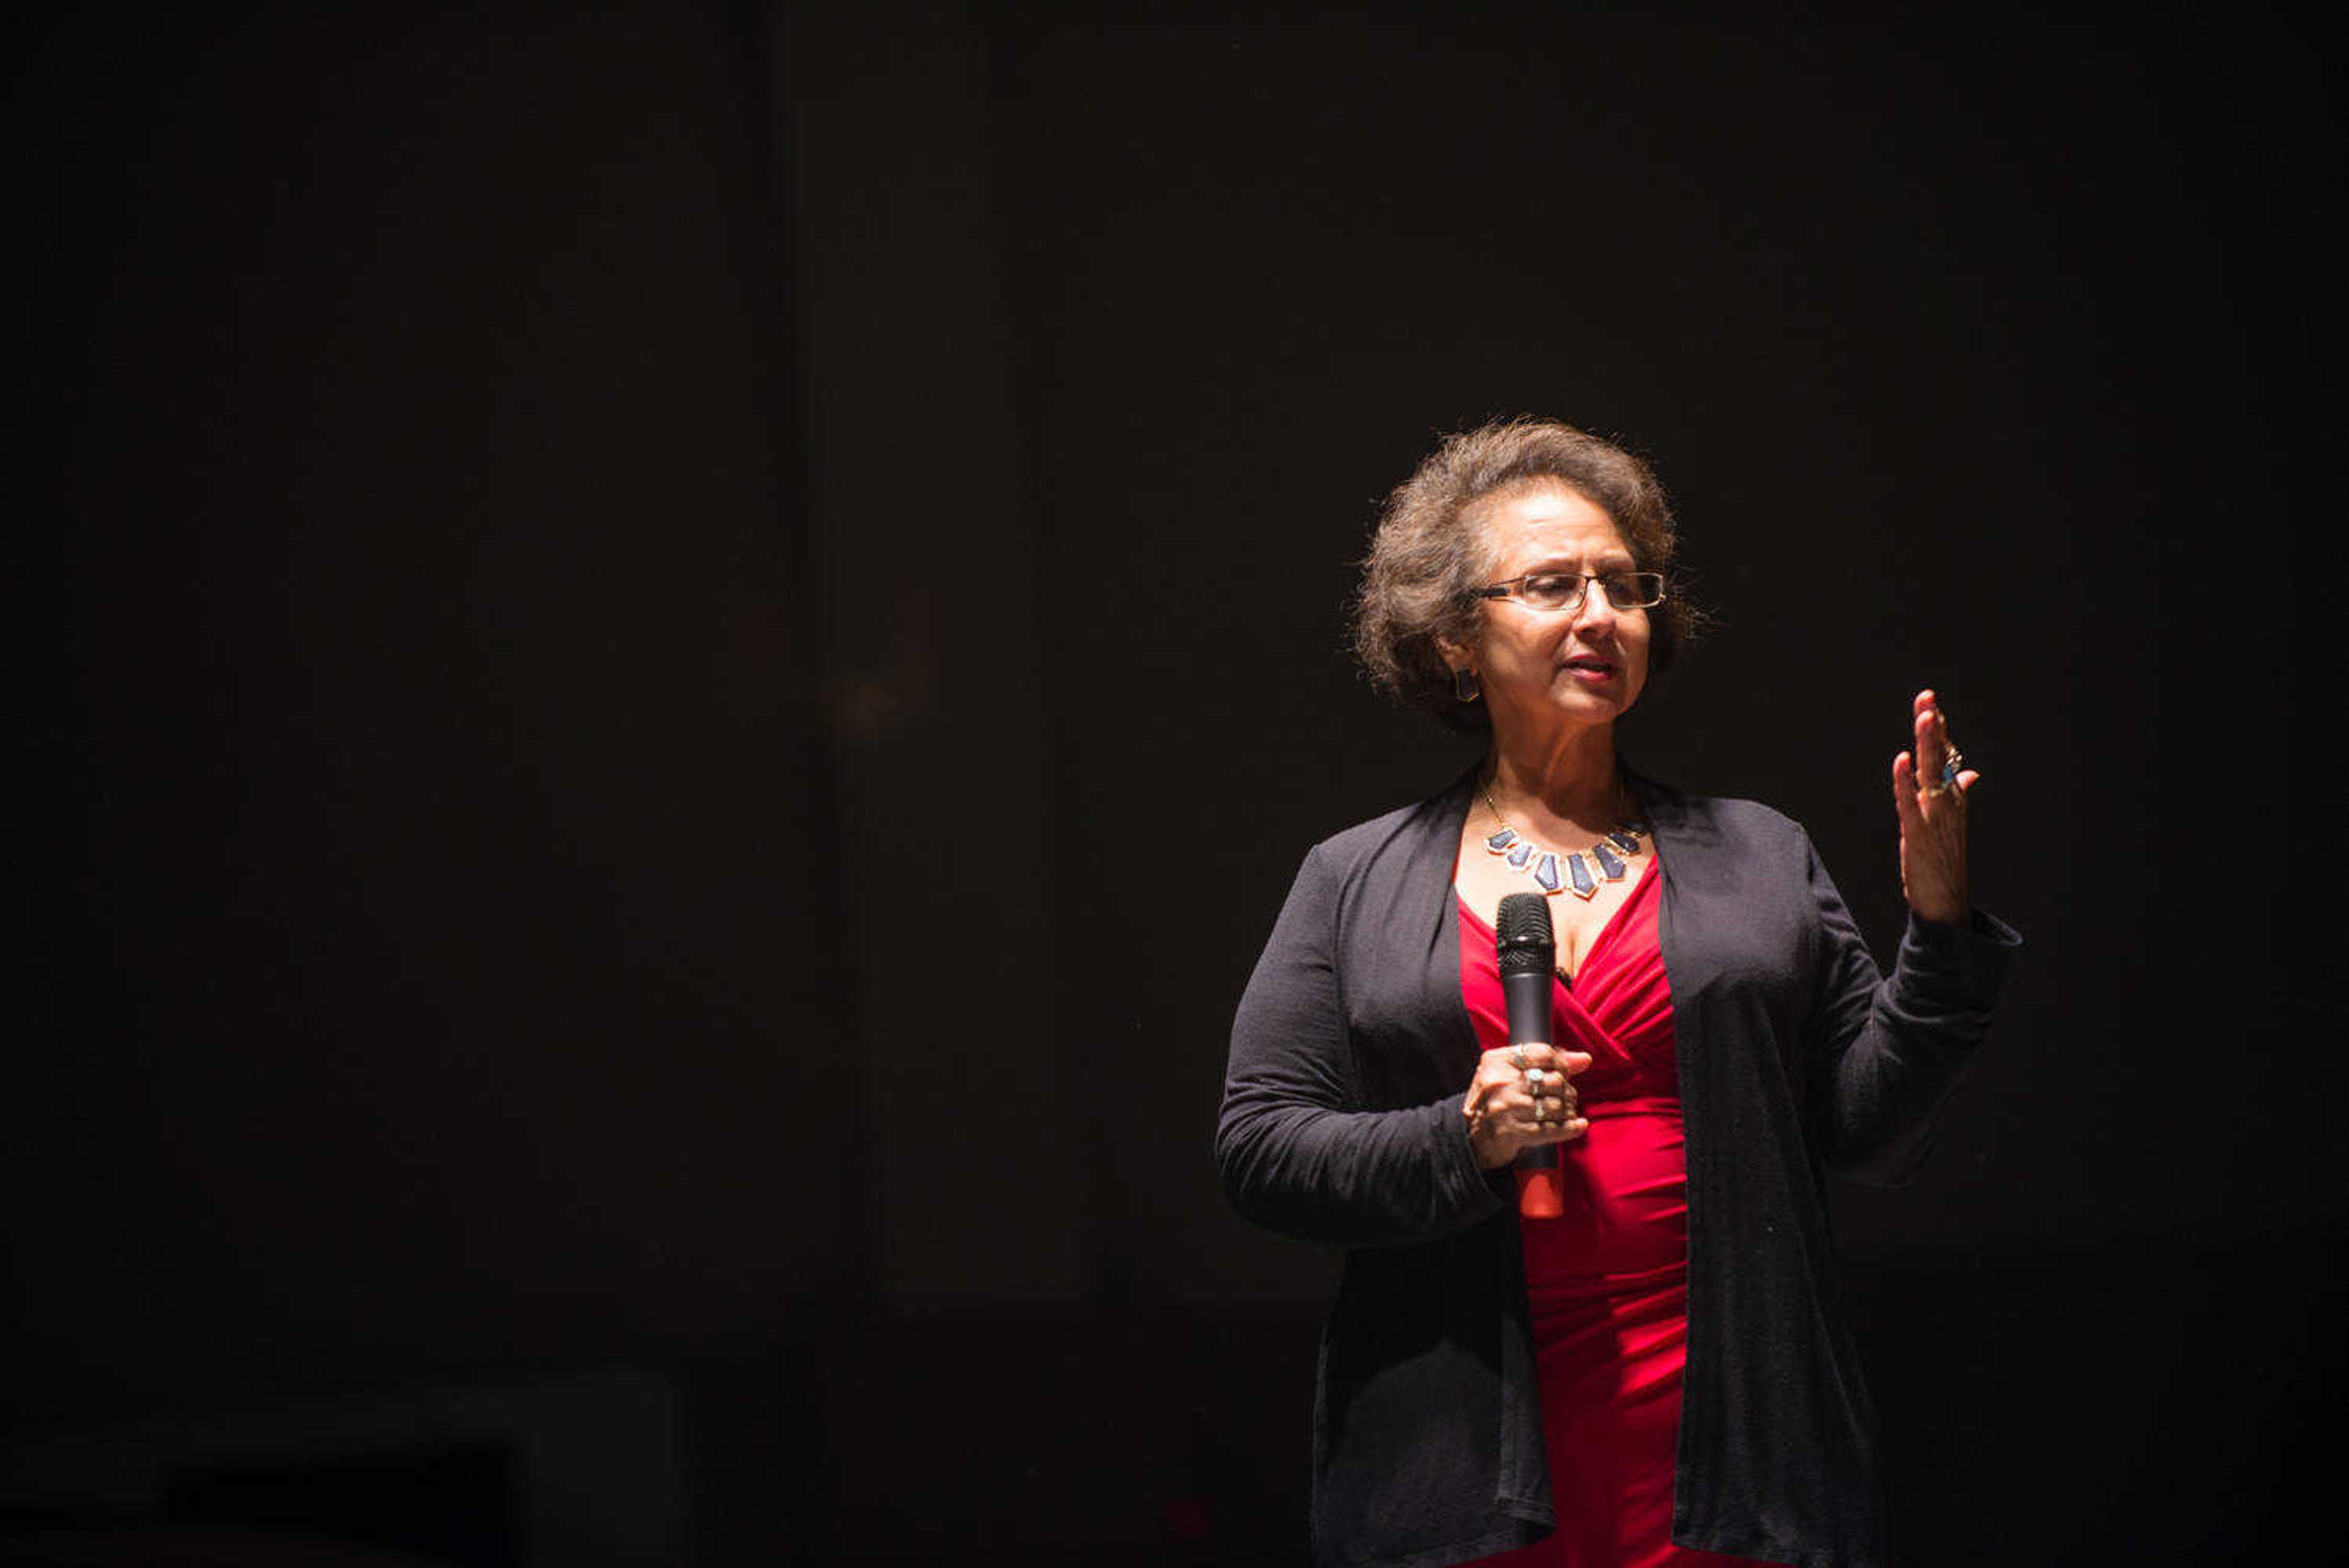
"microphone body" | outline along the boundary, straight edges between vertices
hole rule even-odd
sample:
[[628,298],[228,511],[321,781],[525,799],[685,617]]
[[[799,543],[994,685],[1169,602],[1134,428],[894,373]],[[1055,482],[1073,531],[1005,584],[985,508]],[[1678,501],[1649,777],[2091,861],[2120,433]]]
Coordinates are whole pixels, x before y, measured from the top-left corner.
[[[1556,968],[1556,943],[1547,897],[1533,893],[1506,894],[1500,901],[1495,924],[1498,969],[1506,1002],[1509,1038],[1512,1044],[1554,1044],[1553,983]],[[1529,1218],[1557,1218],[1563,1213],[1563,1186],[1559,1148],[1553,1144],[1522,1149],[1514,1161],[1521,1215]]]

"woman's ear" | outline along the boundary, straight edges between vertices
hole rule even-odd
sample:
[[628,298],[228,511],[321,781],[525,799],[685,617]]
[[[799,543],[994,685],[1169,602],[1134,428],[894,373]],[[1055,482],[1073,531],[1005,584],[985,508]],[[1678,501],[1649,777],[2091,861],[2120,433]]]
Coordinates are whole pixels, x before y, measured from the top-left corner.
[[1439,637],[1434,639],[1439,653],[1449,669],[1454,699],[1464,704],[1477,701],[1482,695],[1481,683],[1475,670],[1472,650],[1461,644]]

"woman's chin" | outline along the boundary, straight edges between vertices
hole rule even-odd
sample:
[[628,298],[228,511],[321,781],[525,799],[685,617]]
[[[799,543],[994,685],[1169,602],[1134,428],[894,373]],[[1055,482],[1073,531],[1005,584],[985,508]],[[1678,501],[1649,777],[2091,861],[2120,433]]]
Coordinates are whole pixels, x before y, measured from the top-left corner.
[[1547,707],[1557,720],[1578,726],[1611,723],[1630,707],[1630,696],[1619,688],[1596,689],[1578,680],[1573,686],[1553,691]]

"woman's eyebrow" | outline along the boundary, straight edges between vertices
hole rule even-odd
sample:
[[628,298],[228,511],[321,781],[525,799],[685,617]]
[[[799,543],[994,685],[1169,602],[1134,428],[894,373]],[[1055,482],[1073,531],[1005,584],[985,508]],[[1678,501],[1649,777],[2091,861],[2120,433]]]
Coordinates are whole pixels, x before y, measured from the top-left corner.
[[1539,563],[1524,569],[1526,574],[1559,572],[1586,572],[1603,575],[1637,570],[1636,561],[1630,554],[1610,551],[1601,555],[1587,564],[1578,557],[1562,554],[1545,557]]

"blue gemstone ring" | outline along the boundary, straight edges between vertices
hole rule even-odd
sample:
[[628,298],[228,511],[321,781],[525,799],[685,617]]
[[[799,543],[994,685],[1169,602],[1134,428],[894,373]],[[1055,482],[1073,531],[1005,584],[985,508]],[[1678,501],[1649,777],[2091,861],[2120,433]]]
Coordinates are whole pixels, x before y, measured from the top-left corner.
[[1936,797],[1945,796],[1955,792],[1960,771],[1964,762],[1962,753],[1954,744],[1946,746],[1945,763],[1937,784],[1925,787],[1922,792],[1926,795]]

